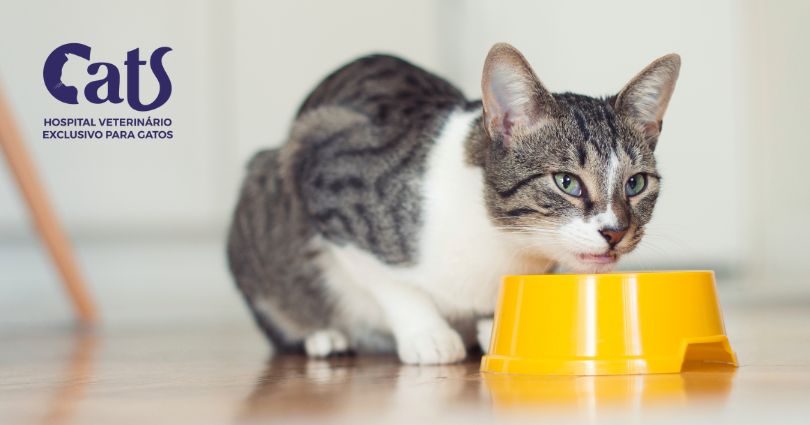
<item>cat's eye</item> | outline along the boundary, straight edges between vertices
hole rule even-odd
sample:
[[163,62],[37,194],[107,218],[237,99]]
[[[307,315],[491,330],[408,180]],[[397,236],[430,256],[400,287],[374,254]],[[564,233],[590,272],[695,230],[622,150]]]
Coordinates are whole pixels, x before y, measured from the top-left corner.
[[634,175],[629,178],[625,186],[625,190],[626,194],[630,197],[635,196],[643,192],[647,185],[647,177],[643,174],[639,173]]
[[553,175],[553,177],[555,182],[559,189],[565,193],[572,196],[578,197],[582,196],[583,188],[579,178],[571,174],[567,173],[557,173]]

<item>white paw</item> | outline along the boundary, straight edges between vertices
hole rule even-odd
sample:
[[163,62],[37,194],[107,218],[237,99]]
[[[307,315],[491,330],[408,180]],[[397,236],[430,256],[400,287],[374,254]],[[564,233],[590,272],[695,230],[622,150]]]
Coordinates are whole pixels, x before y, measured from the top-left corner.
[[305,339],[304,344],[305,350],[308,356],[313,357],[326,357],[333,354],[345,353],[349,348],[348,340],[344,334],[335,330],[320,330],[311,334]]
[[461,361],[466,357],[466,349],[460,336],[456,331],[448,327],[439,327],[406,334],[397,338],[397,347],[400,360],[407,364],[443,364]]
[[484,354],[488,353],[490,346],[493,327],[493,318],[479,319],[476,324],[477,340],[481,350]]

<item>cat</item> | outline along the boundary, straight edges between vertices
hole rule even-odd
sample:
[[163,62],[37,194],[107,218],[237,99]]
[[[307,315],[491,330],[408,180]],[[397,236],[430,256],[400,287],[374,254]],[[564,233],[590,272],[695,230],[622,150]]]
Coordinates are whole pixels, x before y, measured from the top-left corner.
[[614,96],[596,98],[570,93],[552,94],[541,83],[521,52],[504,42],[493,46],[484,62],[481,101],[470,101],[448,81],[396,57],[376,54],[358,59],[333,72],[313,90],[299,109],[287,139],[280,148],[261,151],[250,160],[229,233],[227,250],[231,272],[255,319],[278,351],[303,351],[314,358],[349,352],[396,352],[403,363],[438,364],[461,361],[477,342],[486,351],[499,281],[503,274],[545,274],[558,265],[573,272],[594,273],[610,271],[620,257],[638,246],[657,200],[660,182],[654,151],[680,68],[680,56],[673,54],[656,59]]

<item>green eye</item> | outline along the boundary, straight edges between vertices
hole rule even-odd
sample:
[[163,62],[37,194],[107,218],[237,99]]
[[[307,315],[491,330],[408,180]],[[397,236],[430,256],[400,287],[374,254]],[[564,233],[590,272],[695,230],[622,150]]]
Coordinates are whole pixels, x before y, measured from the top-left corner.
[[644,174],[639,173],[634,175],[629,178],[626,184],[625,189],[626,194],[630,197],[635,196],[639,194],[646,188],[647,184],[647,180]]
[[572,196],[579,197],[581,196],[583,191],[579,178],[571,174],[565,173],[555,173],[553,177],[557,185],[563,192]]

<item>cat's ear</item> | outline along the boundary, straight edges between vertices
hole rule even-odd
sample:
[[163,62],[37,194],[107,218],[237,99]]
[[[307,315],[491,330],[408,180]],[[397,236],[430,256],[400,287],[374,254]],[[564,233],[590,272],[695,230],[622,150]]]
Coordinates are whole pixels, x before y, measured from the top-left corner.
[[631,80],[617,95],[614,106],[618,113],[626,118],[643,133],[647,142],[654,149],[662,127],[663,117],[675,87],[681,64],[680,56],[676,54],[669,54],[654,61]]
[[543,86],[522,54],[510,44],[498,43],[491,48],[485,61],[482,79],[482,93],[484,126],[490,138],[495,141],[499,141],[509,148],[515,137],[532,131],[548,123],[551,118],[555,100]]

